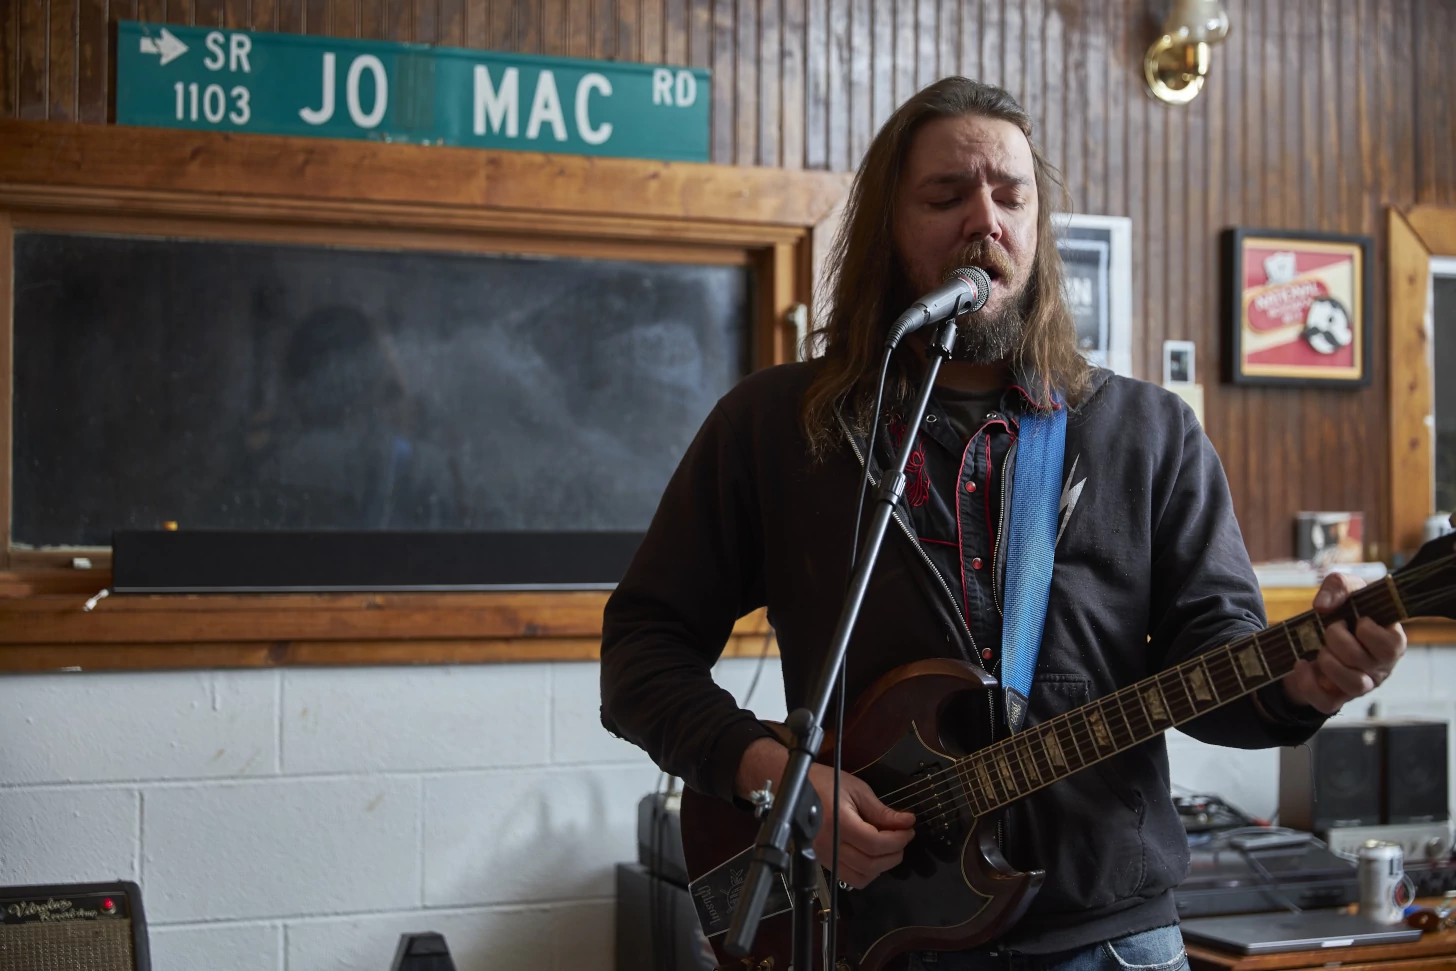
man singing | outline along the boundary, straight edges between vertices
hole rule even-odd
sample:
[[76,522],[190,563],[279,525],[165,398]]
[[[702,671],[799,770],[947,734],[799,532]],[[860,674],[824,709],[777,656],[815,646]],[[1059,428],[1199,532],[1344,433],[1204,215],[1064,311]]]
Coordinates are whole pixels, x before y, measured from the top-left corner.
[[[999,677],[1007,557],[1005,535],[1012,477],[1036,473],[1016,458],[1020,424],[1027,416],[1066,407],[1065,450],[1051,592],[1024,725],[1043,721],[1264,627],[1264,609],[1217,455],[1189,408],[1170,392],[1084,364],[1064,297],[1051,213],[1064,194],[1055,172],[1032,143],[1030,118],[1004,89],[962,78],[945,78],[909,99],[878,132],[857,175],[829,270],[833,296],[821,329],[823,357],[753,373],[711,412],[669,484],[641,549],[607,606],[602,649],[602,722],[697,790],[730,801],[780,777],[788,752],[710,673],[737,618],[765,604],[780,646],[787,704],[801,706],[824,659],[846,589],[857,497],[866,471],[877,481],[905,435],[915,436],[907,484],[871,581],[846,659],[848,700],[891,669],[926,658],[963,658]],[[1047,874],[1028,912],[1000,941],[974,952],[908,955],[911,969],[1019,968],[1169,971],[1186,964],[1171,891],[1187,874],[1189,846],[1171,800],[1167,749],[1160,735],[1014,803],[1005,812],[999,840],[1010,865]],[[1366,620],[1329,625],[1322,652],[1285,679],[1189,722],[1183,730],[1204,741],[1245,748],[1299,744],[1345,703],[1383,682],[1406,647],[1403,631]],[[879,362],[888,328],[897,316],[956,267],[985,268],[994,284],[986,307],[961,319],[952,358],[941,368],[923,424],[906,429],[904,416],[924,364],[925,331],[907,337],[891,365],[884,420],[870,428]],[[862,781],[846,774],[841,795],[840,880],[860,888],[897,864],[915,832],[913,815],[888,809]],[[963,716],[968,736],[981,746],[1010,731],[997,692],[979,692]],[[1327,613],[1360,581],[1331,575],[1313,605]],[[815,765],[809,779],[827,807],[834,793],[831,768]],[[831,858],[827,823],[815,845],[822,862]]]

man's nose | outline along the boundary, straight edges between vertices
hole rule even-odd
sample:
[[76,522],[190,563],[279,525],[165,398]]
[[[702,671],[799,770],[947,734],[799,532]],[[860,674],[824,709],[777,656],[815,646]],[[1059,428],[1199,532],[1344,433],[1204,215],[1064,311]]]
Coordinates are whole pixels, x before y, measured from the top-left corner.
[[999,242],[1002,234],[1002,227],[997,209],[989,191],[976,191],[971,193],[967,201],[963,233],[964,237],[971,242],[987,239]]

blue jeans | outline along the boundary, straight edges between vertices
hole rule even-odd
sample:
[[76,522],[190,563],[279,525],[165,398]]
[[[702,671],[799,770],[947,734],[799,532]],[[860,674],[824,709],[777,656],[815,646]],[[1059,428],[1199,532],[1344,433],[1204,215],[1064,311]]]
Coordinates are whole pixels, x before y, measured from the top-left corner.
[[1188,962],[1178,925],[1169,925],[1076,950],[1044,955],[981,951],[953,953],[922,952],[910,954],[906,971],[1187,971]]

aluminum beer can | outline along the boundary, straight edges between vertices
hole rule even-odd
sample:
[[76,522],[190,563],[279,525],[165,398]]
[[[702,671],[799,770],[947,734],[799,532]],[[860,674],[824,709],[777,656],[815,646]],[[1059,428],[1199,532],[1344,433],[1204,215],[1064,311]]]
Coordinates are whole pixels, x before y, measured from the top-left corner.
[[1400,844],[1372,839],[1364,842],[1358,852],[1357,865],[1359,892],[1359,911],[1362,916],[1382,924],[1396,924],[1404,918],[1404,908],[1396,898],[1403,876],[1403,852]]

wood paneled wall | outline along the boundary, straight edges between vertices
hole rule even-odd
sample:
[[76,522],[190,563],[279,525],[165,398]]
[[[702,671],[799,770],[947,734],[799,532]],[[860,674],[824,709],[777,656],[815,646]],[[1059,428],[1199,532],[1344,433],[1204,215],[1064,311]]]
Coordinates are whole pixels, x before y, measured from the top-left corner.
[[[1078,211],[1130,216],[1134,226],[1134,366],[1139,376],[1159,378],[1163,339],[1196,340],[1199,378],[1206,387],[1206,427],[1225,462],[1248,546],[1255,560],[1290,555],[1293,512],[1306,509],[1362,509],[1376,555],[1388,555],[1388,379],[1384,339],[1386,287],[1383,207],[1456,201],[1456,62],[1444,54],[1456,32],[1456,1],[1433,0],[1224,0],[1233,26],[1227,43],[1215,50],[1211,79],[1194,104],[1179,109],[1154,102],[1141,90],[1140,58],[1168,4],[1164,0],[394,0],[0,0],[0,116],[102,122],[107,114],[108,21],[129,18],[699,66],[713,70],[712,159],[725,163],[839,170],[853,169],[878,126],[913,91],[943,74],[960,73],[1003,84],[1021,99],[1038,123],[1039,140],[1064,173]],[[1375,379],[1370,388],[1352,392],[1238,388],[1219,384],[1218,231],[1233,225],[1364,233],[1377,236]]]

